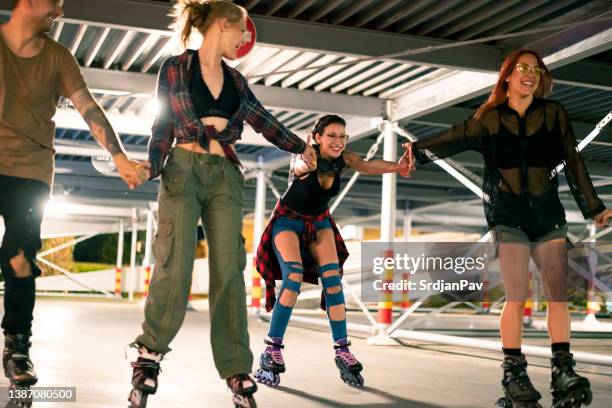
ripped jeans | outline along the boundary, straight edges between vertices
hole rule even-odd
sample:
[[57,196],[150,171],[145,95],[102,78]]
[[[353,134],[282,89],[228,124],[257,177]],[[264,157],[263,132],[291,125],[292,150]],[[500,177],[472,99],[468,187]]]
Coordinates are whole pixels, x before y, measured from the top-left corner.
[[[3,218],[5,230],[0,251],[0,266],[4,279],[5,288],[4,301],[5,314],[2,321],[2,328],[5,333],[30,335],[33,317],[33,312],[35,300],[35,278],[40,275],[40,270],[36,264],[36,253],[42,246],[40,231],[45,204],[49,197],[50,191],[49,186],[40,181],[0,175],[0,214]],[[25,277],[16,277],[9,260],[22,253],[30,264],[33,276]]]

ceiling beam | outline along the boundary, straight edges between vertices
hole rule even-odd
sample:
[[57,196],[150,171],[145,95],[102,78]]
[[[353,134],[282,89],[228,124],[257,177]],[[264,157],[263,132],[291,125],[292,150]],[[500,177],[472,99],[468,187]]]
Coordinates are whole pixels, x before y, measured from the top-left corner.
[[[451,41],[371,30],[367,30],[277,18],[252,15],[257,29],[258,44],[300,50],[360,57],[392,54],[407,50],[454,43]],[[85,23],[91,25],[102,25],[120,29],[129,29],[160,34],[170,34],[168,27],[171,21],[168,15],[171,5],[161,3],[130,0],[65,0],[63,21],[73,23]],[[484,71],[493,71],[497,69],[500,59],[501,51],[495,47],[480,45],[470,45],[431,52],[425,52],[407,57],[399,57],[392,60],[427,66]],[[7,13],[9,5],[0,6]]]
[[[370,116],[372,111],[380,110],[381,102],[376,98],[324,93],[258,85],[253,85],[252,89],[265,105],[275,106],[312,111],[333,111],[324,107],[334,106],[343,111],[339,113],[350,113],[349,108],[359,109],[351,114]],[[86,80],[90,88],[94,89],[134,93],[152,94],[155,89],[156,75],[91,68],[82,68]],[[610,64],[600,63],[589,61],[577,61],[567,66],[553,69],[553,75],[556,83],[606,90],[612,90],[612,75],[608,75],[611,69]],[[316,104],[309,103],[305,106],[300,103],[301,99],[309,100],[322,95],[326,97],[320,101],[321,108]],[[481,69],[480,71],[492,73],[497,73],[497,65],[488,69]],[[377,54],[362,54],[351,55],[361,57]],[[367,32],[368,36],[378,35],[374,32]],[[321,52],[333,52],[329,50],[317,50]],[[270,103],[266,103],[266,98],[270,99]],[[469,51],[461,47],[464,52]],[[278,43],[273,45],[278,47]],[[347,108],[342,107],[347,104]]]
[[[275,108],[305,112],[324,113],[333,112],[342,115],[365,116],[371,117],[381,116],[384,110],[385,101],[378,98],[354,95],[350,95],[277,87],[269,87],[261,85],[251,85],[250,88],[263,105],[269,108]],[[90,89],[103,93],[122,93],[136,95],[153,95],[156,87],[156,75],[92,68],[82,68],[83,75]]]
[[[262,45],[324,53],[331,53],[351,57],[374,57],[404,52],[408,50],[452,44],[452,41],[379,31],[352,28],[276,18],[253,16],[258,32],[258,41]],[[467,45],[465,46],[390,58],[384,60],[443,68],[462,69],[480,71],[495,71],[499,65],[502,50],[489,46],[479,45]],[[470,59],[464,56],[470,54]]]
[[[353,57],[369,57],[391,54],[425,47],[452,44],[451,41],[371,30],[367,30],[314,23],[295,20],[253,15],[257,28],[259,45],[342,55]],[[78,0],[66,0],[64,7],[66,15],[61,21],[72,23],[95,25],[125,30],[134,30],[168,36],[172,34],[168,27],[171,21],[168,15],[170,8],[168,4],[130,0],[92,0],[85,2]],[[393,61],[444,68],[494,73],[498,70],[501,58],[501,49],[482,45],[468,45],[459,47],[389,59]],[[592,32],[593,28],[603,29],[608,22],[599,22],[556,33],[540,39],[528,46],[545,54],[558,49],[560,44],[569,44],[586,32]],[[555,74],[559,83],[589,87],[599,89],[603,86],[609,88],[609,79],[600,75],[585,75],[577,76],[565,71]],[[2,4],[0,8],[0,14],[10,14],[10,6]],[[115,11],[122,10],[121,14]]]
[[552,74],[555,82],[567,85],[585,87],[607,91],[612,91],[612,64],[594,61],[582,60],[553,70]]
[[[391,116],[392,120],[399,121],[413,119],[489,92],[497,79],[497,74],[470,72],[452,72],[430,83],[422,84],[416,84],[407,88],[404,93],[393,101]],[[540,42],[526,45],[527,48],[537,47],[544,56],[544,60],[551,69],[556,69],[612,48],[612,28],[607,27],[602,30],[598,24],[584,28],[584,25],[563,31],[556,37],[559,42]],[[559,48],[559,44],[564,44],[563,48]],[[573,39],[574,42],[568,43],[569,39]]]

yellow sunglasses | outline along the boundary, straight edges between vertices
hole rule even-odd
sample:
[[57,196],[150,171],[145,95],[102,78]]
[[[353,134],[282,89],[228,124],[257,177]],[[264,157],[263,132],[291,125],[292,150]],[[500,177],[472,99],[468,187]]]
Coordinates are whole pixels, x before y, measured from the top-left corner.
[[533,67],[528,64],[524,63],[520,63],[516,65],[516,68],[520,74],[524,75],[530,72],[534,72],[533,73],[536,77],[540,77],[544,75],[545,71],[545,70],[539,67],[535,66],[533,66]]

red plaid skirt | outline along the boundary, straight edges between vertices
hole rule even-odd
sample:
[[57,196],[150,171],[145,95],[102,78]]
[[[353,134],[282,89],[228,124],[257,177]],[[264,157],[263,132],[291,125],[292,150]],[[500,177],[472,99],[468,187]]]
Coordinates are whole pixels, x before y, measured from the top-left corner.
[[[304,282],[318,284],[319,275],[315,261],[305,249],[316,242],[316,232],[315,223],[328,218],[333,230],[340,268],[338,269],[341,277],[343,273],[343,265],[349,254],[343,239],[328,209],[324,213],[314,216],[303,215],[292,210],[279,201],[272,214],[271,218],[262,235],[256,254],[256,267],[266,283],[266,311],[271,311],[276,301],[275,290],[275,280],[282,280],[282,272],[273,248],[272,232],[276,220],[280,217],[285,217],[305,222],[304,232],[299,238],[303,256],[302,262],[304,270]],[[321,308],[325,310],[324,293],[321,297]]]

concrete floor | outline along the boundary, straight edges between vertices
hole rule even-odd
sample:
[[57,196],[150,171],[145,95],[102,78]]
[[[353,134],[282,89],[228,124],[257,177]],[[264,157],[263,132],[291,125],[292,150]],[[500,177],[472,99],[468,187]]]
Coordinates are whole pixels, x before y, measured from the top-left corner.
[[[365,366],[366,387],[361,390],[350,388],[341,381],[334,365],[329,332],[291,326],[287,331],[285,355],[288,371],[283,377],[281,386],[274,390],[262,385],[256,396],[259,407],[367,407],[380,408],[403,407],[435,408],[452,407],[491,407],[500,394],[501,368],[498,354],[430,344],[417,344],[382,347],[367,346],[363,338],[353,338],[353,351]],[[141,305],[104,301],[39,299],[36,307],[32,355],[40,380],[38,386],[72,386],[77,388],[77,403],[35,403],[33,407],[94,408],[125,407],[130,387],[131,368],[124,356],[124,347],[138,334],[143,313]],[[207,312],[188,312],[184,326],[172,345],[173,350],[163,362],[158,393],[150,399],[149,408],[200,407],[232,407],[231,396],[215,371],[210,350]],[[612,407],[612,368],[579,365],[578,369],[591,380],[595,398],[590,408]],[[547,390],[550,369],[545,359],[531,359],[529,371],[533,382],[544,396],[543,406],[550,406],[550,397]],[[267,324],[253,320],[250,324],[251,345],[257,359],[263,348],[262,340],[267,332]],[[612,353],[612,340],[579,340],[581,350],[606,353]],[[543,339],[529,339],[527,344],[546,344]],[[9,381],[2,379],[0,387],[6,387]]]

